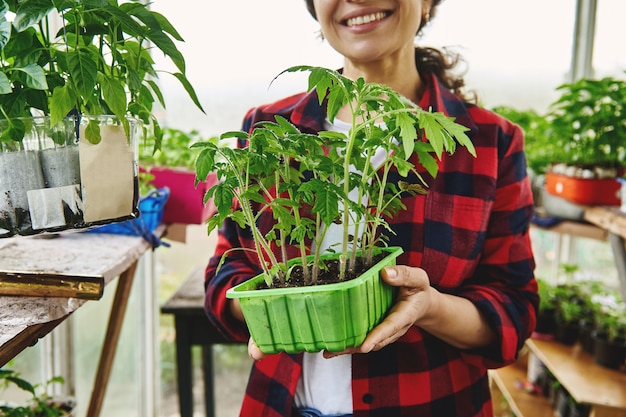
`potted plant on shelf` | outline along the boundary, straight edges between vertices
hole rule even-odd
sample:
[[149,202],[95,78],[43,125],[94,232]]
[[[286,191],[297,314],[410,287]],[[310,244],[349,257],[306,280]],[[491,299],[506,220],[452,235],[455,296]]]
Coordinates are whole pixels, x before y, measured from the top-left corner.
[[205,140],[217,140],[217,138],[207,138],[203,136],[196,130],[186,131],[174,128],[164,128],[160,149],[153,151],[153,144],[157,138],[149,137],[140,148],[139,159],[141,174],[145,183],[158,188],[168,187],[170,193],[163,216],[163,222],[169,224],[175,223],[184,224],[202,224],[216,211],[212,199],[204,203],[204,197],[208,188],[216,183],[216,173],[209,173],[205,181],[196,183],[195,162],[197,155],[197,149],[190,148],[192,144]]
[[540,304],[537,316],[537,322],[535,330],[535,333],[544,336],[550,336],[554,335],[556,327],[556,317],[557,303],[555,289],[554,285],[541,278],[537,278]]
[[556,286],[554,291],[556,300],[556,316],[555,314],[556,324],[555,337],[557,341],[567,345],[572,345],[577,342],[580,334],[580,321],[584,316],[583,302],[580,296],[577,285],[572,284],[561,284]]
[[610,77],[597,80],[583,79],[560,86],[561,95],[551,106],[550,112],[546,116],[552,126],[550,139],[554,148],[559,150],[546,173],[546,187],[549,193],[565,198],[575,203],[590,205],[620,205],[618,192],[621,185],[615,180],[623,174],[626,163],[626,120],[623,116],[626,112],[626,81]]
[[594,342],[593,355],[595,363],[606,367],[615,369],[622,366],[626,357],[626,305],[623,301],[618,293],[608,290],[604,293],[593,296],[592,300],[594,307],[595,329],[592,335]]
[[[321,103],[327,99],[327,116],[332,122],[342,106],[349,105],[353,115],[348,134],[324,131],[316,135],[301,132],[279,115],[274,122],[261,122],[251,133],[229,132],[220,136],[222,140],[238,139],[247,141],[246,148],[235,148],[210,142],[202,142],[192,145],[200,149],[196,164],[197,178],[202,181],[209,172],[216,172],[220,182],[208,190],[207,198],[213,197],[218,212],[207,223],[210,231],[229,218],[249,230],[255,247],[243,249],[254,251],[263,271],[260,275],[229,290],[226,296],[239,299],[252,338],[263,352],[336,351],[360,344],[385,313],[392,301],[393,289],[383,283],[378,274],[386,263],[394,263],[402,249],[385,247],[386,216],[392,216],[403,208],[400,197],[404,193],[425,193],[425,183],[388,182],[388,174],[393,167],[403,176],[412,174],[421,179],[416,167],[406,160],[415,153],[430,175],[435,176],[438,169],[437,160],[445,152],[453,153],[459,143],[475,156],[471,141],[465,134],[466,128],[442,114],[423,110],[383,85],[350,80],[335,71],[317,67],[300,66],[289,68],[285,72],[309,71],[309,89],[315,89]],[[270,210],[275,221],[271,224],[258,224],[259,215]],[[329,243],[327,238],[336,226],[338,238]],[[368,274],[360,274],[362,267],[371,268]],[[290,259],[290,249],[298,253]]]
[[[37,233],[44,231],[87,226],[138,216],[138,201],[136,155],[137,136],[148,131],[156,136],[155,147],[159,147],[162,134],[159,122],[152,111],[155,105],[166,107],[157,82],[158,74],[150,54],[154,50],[164,54],[173,62],[177,69],[172,75],[180,81],[194,103],[201,108],[194,90],[185,75],[185,60],[174,42],[183,40],[165,16],[150,10],[145,3],[101,0],[76,1],[29,0],[8,3],[2,0],[0,6],[0,183],[0,236]],[[38,177],[43,149],[50,154],[62,153],[68,148],[78,148],[79,182],[75,176],[61,186],[50,186],[40,182],[14,185],[11,180],[17,177]],[[16,154],[26,153],[34,168],[17,168]],[[18,203],[25,203],[27,207],[17,207]]]

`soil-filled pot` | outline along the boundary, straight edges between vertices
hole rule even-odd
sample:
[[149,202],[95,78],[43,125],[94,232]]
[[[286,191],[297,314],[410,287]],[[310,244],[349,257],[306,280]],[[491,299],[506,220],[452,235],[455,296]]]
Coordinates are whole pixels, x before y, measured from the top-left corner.
[[40,159],[46,188],[62,187],[76,184],[80,184],[80,171],[79,152],[77,146],[64,146],[40,150]]
[[624,364],[626,357],[626,342],[624,339],[620,338],[614,341],[609,341],[604,333],[595,331],[593,334],[594,342],[594,351],[593,355],[595,363],[602,366],[613,369],[618,369]]
[[592,335],[595,329],[595,324],[591,321],[581,320],[580,325],[580,338],[581,346],[584,352],[591,354],[593,354],[594,346],[594,341]]
[[535,332],[542,335],[554,335],[556,328],[556,313],[555,309],[546,309],[544,310],[540,310],[537,317],[537,321],[536,325]]
[[8,164],[0,146],[0,238],[12,236],[15,232],[15,216],[10,197],[10,183],[8,171],[9,169]]
[[28,194],[32,190],[36,190],[44,188],[44,181],[38,152],[31,150],[18,150],[11,152],[4,152],[2,155],[4,162],[6,176],[2,182],[8,187],[8,195],[12,211],[9,215],[14,228],[19,234],[26,235],[37,233],[33,228]]
[[588,417],[590,413],[590,408],[591,408],[588,404],[584,404],[571,401],[570,404],[569,417]]
[[[301,287],[266,289],[256,289],[264,280],[264,276],[260,275],[230,289],[227,293],[227,298],[238,298],[251,335],[260,350],[267,354],[280,352],[295,353],[304,351],[313,352],[324,350],[337,352],[361,344],[370,330],[379,323],[391,305],[395,294],[394,288],[384,283],[380,276],[382,268],[389,265],[395,265],[396,258],[403,252],[400,247],[380,248],[390,254],[357,278],[338,283]],[[336,254],[323,255],[323,259],[334,258]]]
[[555,340],[563,344],[568,345],[572,345],[578,341],[580,333],[580,326],[578,322],[572,323],[559,323],[556,328],[555,333]]
[[570,395],[564,387],[560,387],[557,392],[556,397],[554,417],[569,417],[570,407]]

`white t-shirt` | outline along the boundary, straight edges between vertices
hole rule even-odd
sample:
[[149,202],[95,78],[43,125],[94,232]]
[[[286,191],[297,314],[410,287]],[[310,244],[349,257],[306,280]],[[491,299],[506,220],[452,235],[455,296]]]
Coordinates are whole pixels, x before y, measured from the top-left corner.
[[[321,353],[311,353],[305,352],[304,354],[302,374],[297,386],[295,398],[296,407],[306,406],[315,408],[323,414],[349,414],[353,413],[352,396],[352,355],[342,355],[326,360]],[[342,241],[342,225],[332,224],[326,234],[321,249],[325,250],[331,245],[336,245]],[[348,123],[335,119],[332,124],[326,119],[324,130],[348,133],[350,127]],[[371,159],[373,166],[376,168],[385,161],[385,151],[381,148]],[[353,201],[358,198],[357,190],[353,190],[349,196]]]
[[[302,373],[296,389],[295,400],[296,407],[306,406],[315,408],[323,414],[349,414],[353,413],[352,396],[352,372],[351,355],[341,355],[327,360],[322,356],[322,352],[314,353],[304,352]],[[342,234],[342,229],[340,225],[333,224],[329,228],[321,248],[323,250],[334,244],[341,242]],[[327,130],[347,133],[350,127],[348,123],[335,119],[334,124],[326,121],[324,128]]]

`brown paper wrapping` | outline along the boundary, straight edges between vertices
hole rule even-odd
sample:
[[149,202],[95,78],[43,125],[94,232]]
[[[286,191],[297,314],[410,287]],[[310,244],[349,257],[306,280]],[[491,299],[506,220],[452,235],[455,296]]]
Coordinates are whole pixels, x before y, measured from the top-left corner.
[[127,140],[122,126],[101,126],[102,141],[96,145],[92,144],[85,139],[85,127],[83,124],[80,129],[79,155],[80,159],[80,170],[84,208],[84,221],[88,223],[128,216],[133,214],[134,182],[134,157],[132,149]]

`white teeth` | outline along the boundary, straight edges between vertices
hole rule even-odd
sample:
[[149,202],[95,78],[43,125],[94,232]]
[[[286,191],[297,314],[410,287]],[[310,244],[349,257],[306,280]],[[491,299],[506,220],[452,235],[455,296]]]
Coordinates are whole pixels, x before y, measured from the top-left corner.
[[377,12],[368,15],[355,17],[356,18],[351,18],[346,21],[347,26],[351,27],[354,26],[370,23],[370,22],[382,20],[385,16],[385,12]]

